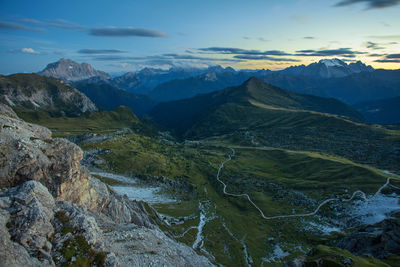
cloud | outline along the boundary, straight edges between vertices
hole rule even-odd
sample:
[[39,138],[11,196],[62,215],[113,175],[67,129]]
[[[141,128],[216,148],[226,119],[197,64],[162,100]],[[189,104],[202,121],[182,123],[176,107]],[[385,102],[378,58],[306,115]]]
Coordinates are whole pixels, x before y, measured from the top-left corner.
[[306,36],[302,38],[305,39],[312,40],[316,38],[311,36],[310,36]]
[[92,58],[92,59],[98,61],[120,61],[137,60],[143,60],[148,58],[146,57],[141,57],[123,56],[97,56]]
[[298,62],[301,61],[296,59],[280,58],[276,58],[268,56],[258,55],[235,55],[234,58],[252,60],[264,60],[282,62]]
[[386,63],[400,63],[400,59],[378,59],[380,60],[376,60],[373,62]]
[[293,20],[300,24],[304,24],[308,22],[310,18],[310,16],[302,14],[295,14],[289,17]]
[[343,0],[334,5],[338,7],[346,6],[358,3],[364,3],[367,5],[367,9],[375,9],[391,7],[400,4],[400,0]]
[[162,61],[172,61],[176,60],[191,61],[196,61],[219,62],[241,62],[243,61],[238,59],[220,58],[202,57],[185,54],[177,54],[172,53],[168,54],[158,55],[138,57],[126,56],[97,56],[93,58],[93,60],[102,61],[150,61],[159,63]]
[[185,67],[199,67],[210,66],[218,64],[229,63],[233,63],[246,62],[242,59],[228,58],[220,58],[206,57],[196,56],[192,54],[180,54],[170,53],[168,54],[156,55],[136,57],[128,56],[95,56],[91,57],[92,60],[109,62],[115,66],[121,66],[121,64],[127,64],[127,66],[131,67],[135,66],[137,68],[150,67],[167,68],[176,66]]
[[209,47],[207,48],[199,48],[198,50],[205,52],[209,52],[219,54],[227,54],[248,55],[258,55],[262,56],[262,55],[266,56],[267,55],[282,56],[291,55],[291,54],[278,50],[270,50],[266,51],[254,50],[248,50],[239,48],[223,47]]
[[37,55],[41,53],[31,48],[23,48],[21,49],[17,49],[9,50],[9,52],[14,53],[18,53],[33,54]]
[[218,58],[204,57],[200,57],[191,55],[179,54],[163,54],[162,57],[170,58],[174,59],[187,60],[193,60],[208,61],[227,62],[241,62],[241,60],[225,58]]
[[400,54],[390,54],[385,56],[387,57],[385,58],[392,59],[400,59]]
[[78,52],[78,53],[83,54],[112,54],[121,53],[125,53],[125,51],[113,49],[80,49]]
[[387,27],[391,27],[391,25],[383,21],[379,22],[384,26]]
[[386,56],[386,54],[382,54],[372,53],[374,54],[369,54],[370,57],[379,57]]
[[356,56],[358,54],[365,54],[365,52],[355,51],[353,51],[349,48],[339,48],[337,49],[333,49],[313,50],[300,50],[295,52],[297,52],[296,56],[338,56],[347,57],[351,58]]
[[242,54],[246,52],[247,51],[258,51],[256,50],[246,50],[238,48],[224,47],[210,47],[206,48],[199,48],[198,50],[205,52],[215,53],[220,54]]
[[57,50],[53,52],[53,54],[61,56],[64,56],[65,54],[65,52],[63,51],[59,51]]
[[24,18],[19,21],[30,24],[43,26],[48,27],[63,29],[71,30],[80,29],[84,29],[85,27],[80,25],[73,22],[68,21],[63,19],[58,19],[48,22],[41,21],[34,19],[28,18]]
[[378,43],[370,42],[370,41],[365,44],[367,48],[374,49],[372,50],[386,49],[383,47],[379,46],[379,44]]
[[384,56],[384,58],[379,59],[375,60],[375,62],[384,63],[400,63],[400,54],[396,53],[398,54],[388,54]]
[[359,54],[364,54],[366,52],[354,51],[349,48],[328,49],[324,49],[314,50],[315,49],[300,50],[293,54],[278,50],[269,50],[265,51],[255,50],[250,50],[238,48],[226,47],[210,47],[206,48],[199,48],[198,50],[202,52],[216,54],[231,54],[236,55],[233,57],[238,59],[253,60],[267,60],[279,62],[297,62],[301,60],[290,58],[277,58],[283,56],[320,56],[318,57],[339,56],[349,58],[355,58]]
[[373,36],[368,36],[368,38],[378,39],[391,40],[400,40],[400,35],[371,35]]
[[25,26],[20,24],[8,22],[0,21],[0,31],[1,29],[6,30],[17,30],[26,31],[41,32],[44,30],[40,29],[28,27]]
[[301,50],[295,51],[298,53],[313,53],[317,50],[313,50],[309,49],[307,50]]
[[124,28],[114,27],[107,27],[105,28],[94,28],[89,30],[89,34],[94,36],[103,37],[154,37],[152,38],[159,37],[167,37],[166,33],[160,31],[142,28],[136,28],[128,27]]

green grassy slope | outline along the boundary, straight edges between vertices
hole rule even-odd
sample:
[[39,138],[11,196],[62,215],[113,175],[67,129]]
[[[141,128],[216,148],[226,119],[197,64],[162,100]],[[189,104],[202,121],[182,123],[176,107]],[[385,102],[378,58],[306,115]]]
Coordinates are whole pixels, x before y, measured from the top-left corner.
[[[159,212],[173,216],[188,216],[192,214],[199,215],[199,202],[206,211],[206,215],[210,218],[204,228],[204,248],[212,254],[219,263],[230,266],[242,266],[246,264],[240,240],[244,240],[248,251],[256,266],[260,266],[262,257],[269,257],[278,243],[283,250],[293,253],[290,258],[302,253],[298,245],[304,250],[320,244],[334,245],[335,236],[325,236],[317,232],[300,231],[311,222],[319,224],[324,222],[317,217],[295,218],[280,220],[263,220],[256,209],[244,198],[236,198],[223,195],[221,184],[215,179],[219,164],[226,159],[230,150],[220,142],[208,143],[171,144],[159,139],[132,134],[98,143],[87,145],[84,149],[99,147],[113,152],[100,156],[108,163],[102,166],[110,171],[153,180],[163,176],[176,180],[184,181],[193,185],[193,191],[170,192],[182,200],[177,203],[154,206]],[[267,216],[283,215],[313,211],[320,202],[329,197],[348,197],[353,190],[360,189],[372,195],[385,181],[387,176],[374,169],[361,166],[344,159],[312,153],[288,151],[279,149],[265,150],[236,146],[236,155],[221,172],[221,179],[228,184],[228,191],[235,193],[247,193]],[[191,226],[195,226],[200,222],[198,217],[164,229],[178,236]],[[196,240],[197,229],[193,229],[177,239],[190,245]],[[331,209],[324,207],[318,215],[328,218],[334,216]]]
[[203,95],[190,99],[161,104],[154,109],[151,114],[156,121],[173,130],[185,138],[194,139],[201,139],[235,133],[239,135],[248,132],[262,145],[296,150],[315,151],[330,153],[356,161],[395,171],[399,171],[400,132],[362,123],[356,120],[358,113],[339,101],[304,95],[300,95],[274,87],[253,78],[238,87],[233,87],[207,95]]
[[[305,110],[339,115],[349,117],[358,120],[363,120],[362,115],[345,104],[335,99],[328,99],[314,96],[298,94],[269,85],[256,78],[251,78],[240,86],[232,87],[205,95],[201,95],[188,99],[160,104],[150,111],[150,115],[160,124],[172,129],[176,130],[179,134],[183,134],[200,121],[204,121],[208,120],[207,116],[219,110],[221,106],[230,105],[238,108],[245,112],[247,108],[255,107],[255,102],[265,107],[261,109],[277,109],[286,110],[289,112]],[[252,121],[248,118],[246,121],[242,121],[243,127]],[[220,122],[210,122],[216,124],[220,124]]]
[[88,112],[78,117],[51,117],[47,112],[34,112],[16,109],[17,115],[26,121],[44,126],[52,130],[54,136],[66,136],[87,133],[107,133],[112,132],[126,128],[150,134],[152,131],[152,125],[143,122],[127,107],[121,106],[111,111],[92,112]]

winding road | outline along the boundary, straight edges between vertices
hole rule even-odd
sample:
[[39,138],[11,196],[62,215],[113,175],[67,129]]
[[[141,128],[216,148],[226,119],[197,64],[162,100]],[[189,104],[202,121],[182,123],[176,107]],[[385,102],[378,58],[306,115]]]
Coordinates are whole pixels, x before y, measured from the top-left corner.
[[275,216],[266,216],[260,208],[253,202],[248,194],[236,194],[227,192],[226,187],[227,189],[227,184],[220,179],[220,175],[221,171],[226,163],[232,160],[235,155],[235,150],[232,148],[230,148],[232,152],[231,154],[228,154],[228,159],[227,159],[221,163],[218,169],[217,175],[216,177],[219,182],[223,185],[223,192],[225,195],[237,197],[246,197],[251,204],[258,210],[262,218],[266,220],[279,219],[284,218],[299,217],[303,217],[312,216],[318,213],[319,210],[325,205],[330,202],[343,201],[348,202],[354,199],[357,195],[361,195],[362,199],[365,201],[369,201],[373,200],[376,196],[380,194],[383,189],[389,185],[395,188],[399,188],[390,184],[390,179],[398,179],[388,177],[386,183],[378,189],[376,193],[369,199],[364,192],[360,190],[355,191],[350,198],[346,199],[337,198],[333,198],[327,199],[322,202],[318,206],[313,212],[300,214],[281,215]]

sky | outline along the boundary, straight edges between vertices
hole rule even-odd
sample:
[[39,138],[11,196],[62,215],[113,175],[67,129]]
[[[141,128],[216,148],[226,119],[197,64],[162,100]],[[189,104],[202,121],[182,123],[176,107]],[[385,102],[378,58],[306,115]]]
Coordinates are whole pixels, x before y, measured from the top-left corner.
[[80,63],[85,62],[89,63],[97,69],[109,72],[120,72],[135,71],[147,67],[167,69],[171,67],[203,67],[215,65],[230,66],[236,69],[268,69],[275,70],[294,65],[307,64],[324,59],[337,57],[347,62],[359,60],[376,68],[400,69],[400,0],[204,0],[200,1],[188,0],[148,0],[144,1],[128,0],[98,0],[94,1],[58,0],[25,1],[21,0],[0,0],[0,74],[8,74],[22,72],[39,72],[49,63],[57,61],[61,58],[68,58]]

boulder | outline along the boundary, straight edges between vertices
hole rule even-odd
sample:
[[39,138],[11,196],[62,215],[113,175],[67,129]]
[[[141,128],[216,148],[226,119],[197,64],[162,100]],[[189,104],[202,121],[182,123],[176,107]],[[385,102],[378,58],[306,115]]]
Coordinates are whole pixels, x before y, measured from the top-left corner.
[[380,259],[395,255],[400,256],[400,218],[388,218],[381,222],[373,225],[368,225],[360,227],[348,236],[339,242],[338,247],[349,250],[352,253],[358,256],[365,256],[363,257],[371,256]]

